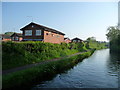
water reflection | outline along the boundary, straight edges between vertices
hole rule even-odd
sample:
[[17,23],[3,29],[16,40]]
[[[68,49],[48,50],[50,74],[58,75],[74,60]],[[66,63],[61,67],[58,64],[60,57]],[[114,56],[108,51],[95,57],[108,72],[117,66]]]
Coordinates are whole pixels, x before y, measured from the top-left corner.
[[110,52],[109,55],[109,57],[107,61],[107,66],[109,70],[108,70],[111,76],[112,75],[118,75],[119,70],[120,62],[119,58],[118,58],[120,54],[116,53],[114,53]]
[[50,81],[46,81],[42,83],[44,84],[39,84],[32,90],[39,88],[70,88],[118,88],[118,80],[119,74],[118,76],[119,70],[118,66],[120,66],[120,64],[118,56],[119,56],[118,54],[110,53],[109,54],[109,49],[104,49],[106,50],[99,50],[95,52],[92,56],[88,58],[83,60],[83,61],[79,63],[71,69],[69,70],[65,73],[59,74],[54,78]]
[[111,69],[112,68],[108,68],[112,70],[110,71],[114,71],[112,72],[117,73],[118,77],[117,76],[118,80],[118,88],[120,88],[120,60],[119,56],[120,58],[120,53],[110,52],[110,59],[109,59],[111,63],[109,64],[114,67]]

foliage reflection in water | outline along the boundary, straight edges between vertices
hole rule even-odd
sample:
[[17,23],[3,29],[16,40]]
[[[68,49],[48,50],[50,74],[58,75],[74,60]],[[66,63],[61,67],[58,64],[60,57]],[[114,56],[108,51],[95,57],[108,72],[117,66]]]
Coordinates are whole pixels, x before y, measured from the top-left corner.
[[49,81],[45,81],[40,84],[37,85],[33,88],[31,89],[34,90],[40,88],[118,88],[118,76],[119,70],[118,66],[120,66],[119,60],[117,54],[109,53],[109,49],[105,49],[103,50],[99,50],[95,52],[92,56],[88,58],[83,60],[83,61],[79,63],[71,69],[65,72],[66,73],[59,74],[51,80]]

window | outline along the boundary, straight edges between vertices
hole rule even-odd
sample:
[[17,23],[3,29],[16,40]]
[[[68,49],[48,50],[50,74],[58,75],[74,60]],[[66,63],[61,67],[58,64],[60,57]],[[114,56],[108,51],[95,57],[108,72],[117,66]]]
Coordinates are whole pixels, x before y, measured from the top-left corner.
[[80,40],[77,41],[80,42]]
[[56,37],[60,37],[58,34]]
[[54,36],[54,34],[51,35]]
[[18,37],[16,37],[15,40],[18,40]]
[[14,40],[14,37],[12,37],[12,40]]
[[25,30],[25,36],[32,36],[32,30]]
[[39,35],[41,35],[41,30],[36,30],[36,36]]
[[51,32],[48,32],[48,35],[51,35]]
[[76,42],[76,40],[73,40],[73,42]]

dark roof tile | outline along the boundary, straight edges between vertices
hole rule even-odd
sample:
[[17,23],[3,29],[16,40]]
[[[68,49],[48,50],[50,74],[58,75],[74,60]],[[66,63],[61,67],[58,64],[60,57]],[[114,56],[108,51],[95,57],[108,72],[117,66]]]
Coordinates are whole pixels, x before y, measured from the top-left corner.
[[65,34],[57,30],[50,28],[49,28],[45,26],[41,25],[31,22],[31,23],[20,29],[20,30],[24,30],[26,28],[24,27],[28,27],[26,26],[33,24],[31,25],[36,25],[40,27],[43,27],[45,31],[47,31],[59,34],[64,35],[65,35]]

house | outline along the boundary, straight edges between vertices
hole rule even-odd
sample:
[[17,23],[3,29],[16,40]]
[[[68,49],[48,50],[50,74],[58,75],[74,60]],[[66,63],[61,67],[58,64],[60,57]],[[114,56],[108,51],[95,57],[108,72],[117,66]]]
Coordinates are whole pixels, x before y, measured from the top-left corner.
[[77,43],[82,42],[83,42],[83,40],[76,37],[77,38],[73,38],[72,41],[73,42]]
[[20,29],[22,31],[23,37],[23,41],[40,41],[52,43],[60,43],[64,42],[64,36],[65,34],[59,31],[45,26],[41,25],[31,22],[31,23]]
[[68,38],[64,38],[64,42],[66,43],[70,43],[72,41]]
[[20,33],[14,33],[10,36],[12,41],[22,41],[22,34]]
[[10,35],[2,34],[0,34],[0,41],[11,41],[11,39]]

